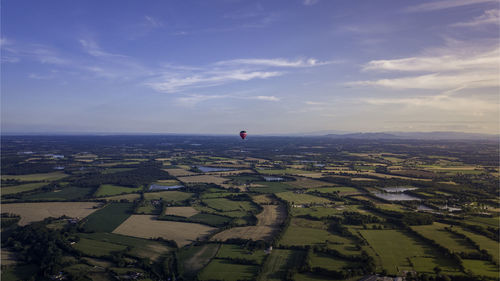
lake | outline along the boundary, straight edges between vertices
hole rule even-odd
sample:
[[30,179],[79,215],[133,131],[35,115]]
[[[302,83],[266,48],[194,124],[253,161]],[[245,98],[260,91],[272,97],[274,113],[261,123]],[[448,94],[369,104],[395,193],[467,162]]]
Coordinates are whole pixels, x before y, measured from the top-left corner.
[[377,197],[390,201],[408,201],[415,200],[420,201],[421,199],[414,196],[409,195],[404,193],[394,193],[378,192],[374,192],[376,193],[372,193]]
[[277,177],[264,176],[263,178],[268,182],[281,181],[285,180],[283,179],[285,178]]
[[382,188],[385,192],[394,193],[398,193],[407,191],[411,190],[415,190],[419,188],[413,187],[407,187],[401,186],[403,187],[390,187]]
[[213,172],[230,171],[234,171],[235,169],[230,168],[214,167],[200,166],[196,166],[196,168],[205,173],[208,172]]
[[184,187],[185,186],[180,185],[166,186],[162,185],[152,184],[149,189],[150,191],[161,190],[165,190],[176,189]]

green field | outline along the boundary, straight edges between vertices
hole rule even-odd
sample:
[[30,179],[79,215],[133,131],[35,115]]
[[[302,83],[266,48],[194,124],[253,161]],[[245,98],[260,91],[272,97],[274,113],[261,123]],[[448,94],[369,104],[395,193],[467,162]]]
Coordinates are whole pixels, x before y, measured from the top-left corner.
[[477,260],[463,259],[462,261],[464,267],[466,271],[469,270],[475,275],[484,276],[492,278],[495,278],[497,281],[500,277],[500,272],[498,266],[488,261]]
[[226,217],[213,214],[208,214],[200,213],[192,216],[188,218],[190,221],[207,224],[213,226],[217,226],[222,225],[230,221],[231,219]]
[[100,242],[106,242],[116,244],[130,248],[128,254],[139,257],[144,258],[150,258],[151,260],[155,260],[163,254],[172,249],[168,246],[161,242],[128,236],[118,234],[110,233],[79,233],[78,236],[90,240],[94,240]]
[[284,192],[295,188],[285,183],[275,182],[256,182],[255,184],[259,186],[254,186],[249,188],[249,190],[253,192],[264,193],[273,193]]
[[361,235],[369,244],[378,256],[373,258],[379,259],[383,268],[390,274],[396,274],[399,272],[413,269],[408,260],[410,259],[413,264],[416,271],[423,272],[432,273],[435,266],[437,265],[443,269],[443,272],[454,273],[458,272],[458,267],[453,264],[443,256],[439,255],[432,247],[411,237],[399,230],[360,230]]
[[218,258],[224,258],[241,259],[251,261],[256,263],[261,264],[264,258],[265,254],[264,250],[260,250],[250,251],[245,249],[241,246],[228,244],[222,244],[216,256]]
[[294,205],[312,204],[316,204],[331,203],[331,201],[325,198],[307,194],[297,193],[289,191],[290,192],[285,192],[277,193],[276,196]]
[[29,280],[34,276],[35,276],[39,268],[37,265],[31,264],[27,264],[29,265],[19,265],[7,268],[8,269],[2,269],[1,274],[1,280],[4,281],[10,281]]
[[258,279],[260,281],[265,281],[263,280],[272,281],[277,281],[284,280],[286,274],[286,270],[293,267],[297,266],[301,258],[305,253],[300,251],[281,249],[274,249],[266,260],[265,264],[264,264],[260,275]]
[[322,218],[324,217],[337,215],[340,216],[345,211],[353,212],[355,211],[359,211],[359,205],[341,205],[338,207],[328,207],[316,206],[305,208],[291,208],[291,214],[294,216],[309,215],[313,217]]
[[219,244],[207,244],[200,246],[188,246],[183,248],[178,251],[178,270],[180,274],[188,280],[192,279],[196,276],[197,272],[210,262],[217,252],[219,248]]
[[470,232],[459,227],[453,227],[453,231],[455,231],[464,235],[469,238],[474,242],[479,245],[480,250],[485,250],[492,256],[494,261],[497,263],[499,262],[500,249],[499,242],[478,234]]
[[76,249],[81,252],[85,255],[96,257],[109,256],[114,252],[121,251],[125,250],[127,247],[123,245],[107,242],[98,241],[84,238],[80,238],[80,240],[72,246]]
[[207,206],[211,208],[222,212],[233,211],[249,211],[256,210],[256,208],[251,201],[235,201],[224,198],[214,198],[212,199],[204,199],[202,200]]
[[323,187],[321,188],[316,188],[308,189],[307,191],[308,193],[312,192],[329,193],[337,193],[337,191],[340,195],[347,194],[353,194],[360,193],[358,189],[351,187]]
[[34,190],[39,188],[47,184],[48,183],[33,183],[18,185],[14,186],[2,187],[1,189],[1,193],[2,197],[4,195],[19,193]]
[[220,259],[213,259],[198,275],[199,280],[225,280],[223,281],[251,280],[255,279],[258,270],[257,266],[250,265],[234,264],[226,260]]
[[288,246],[298,245],[299,246],[324,244],[328,241],[334,241],[338,240],[337,235],[330,234],[326,229],[326,227],[323,222],[319,221],[306,220],[306,219],[293,218],[289,226],[286,230],[283,236],[279,242],[279,245]]
[[192,197],[193,195],[194,194],[185,192],[177,191],[160,191],[158,192],[152,192],[144,193],[144,197],[146,200],[157,199],[161,199],[168,202],[174,202],[172,203],[183,201],[188,199]]
[[110,203],[104,208],[93,213],[87,217],[83,228],[87,231],[96,232],[111,232],[128,218],[131,214],[133,203]]
[[298,169],[288,168],[286,169],[258,169],[257,172],[264,175],[292,175],[307,174],[314,173],[316,172],[303,170]]
[[423,236],[436,242],[442,246],[449,249],[452,252],[458,252],[456,253],[465,252],[463,253],[477,252],[477,250],[469,243],[464,239],[459,237],[453,233],[449,232],[444,229],[447,225],[435,222],[431,225],[412,226],[411,228],[418,233]]
[[49,173],[30,174],[22,175],[2,175],[2,179],[5,180],[12,179],[20,181],[52,181],[61,179],[68,176],[62,172],[53,172]]
[[23,197],[23,199],[28,200],[56,201],[73,200],[83,198],[88,196],[92,192],[93,188],[88,188],[76,187],[72,186],[70,187],[66,187],[62,189],[53,191],[34,194],[28,195]]
[[133,168],[108,168],[110,169],[106,169],[100,173],[104,174],[109,174],[113,173],[129,171],[135,169]]
[[105,196],[109,196],[121,194],[137,192],[142,190],[142,187],[135,188],[108,184],[102,184],[98,189],[94,195],[94,196],[99,197]]
[[317,267],[323,268],[329,270],[336,271],[340,271],[344,269],[345,268],[355,268],[360,266],[354,263],[341,259],[324,254],[320,253],[313,253],[310,257],[310,264],[312,268]]

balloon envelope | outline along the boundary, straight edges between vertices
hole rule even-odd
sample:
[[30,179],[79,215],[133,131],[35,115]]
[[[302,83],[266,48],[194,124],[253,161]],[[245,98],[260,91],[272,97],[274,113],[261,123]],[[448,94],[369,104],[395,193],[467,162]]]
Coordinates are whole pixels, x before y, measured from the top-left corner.
[[247,132],[245,131],[241,131],[240,133],[240,137],[243,139],[245,139],[247,135]]

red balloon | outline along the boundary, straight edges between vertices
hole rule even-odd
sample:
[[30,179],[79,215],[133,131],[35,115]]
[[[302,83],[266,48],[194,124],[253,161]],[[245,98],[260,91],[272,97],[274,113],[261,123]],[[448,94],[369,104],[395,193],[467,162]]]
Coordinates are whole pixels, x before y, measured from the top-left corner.
[[247,135],[247,132],[245,131],[241,131],[240,133],[240,137],[243,139],[245,139]]

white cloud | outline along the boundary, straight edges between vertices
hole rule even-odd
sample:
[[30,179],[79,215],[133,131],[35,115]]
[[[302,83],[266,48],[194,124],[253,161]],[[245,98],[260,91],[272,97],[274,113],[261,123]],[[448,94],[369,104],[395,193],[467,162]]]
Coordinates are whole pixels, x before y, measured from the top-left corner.
[[416,75],[399,77],[383,78],[372,80],[357,81],[346,83],[350,85],[375,86],[385,87],[395,89],[431,89],[446,90],[464,86],[471,88],[500,87],[500,50],[497,46],[491,47],[477,46],[473,47],[455,42],[451,46],[434,49],[428,52],[424,55],[398,59],[376,60],[371,61],[363,67],[364,71],[392,72],[397,75],[406,72],[420,72]]
[[309,6],[317,4],[319,1],[320,0],[303,0],[303,4],[307,6]]
[[122,58],[126,56],[115,54],[103,51],[98,45],[95,41],[88,39],[80,39],[79,41],[82,46],[87,53],[95,57],[118,57]]
[[316,59],[312,58],[306,59],[290,60],[279,58],[273,59],[238,59],[223,61],[216,63],[218,65],[253,65],[275,67],[310,67],[324,65],[332,63],[330,62],[321,62]]
[[496,48],[495,49],[481,52],[467,52],[459,54],[452,54],[456,51],[448,49],[449,54],[445,55],[412,57],[400,59],[382,60],[374,60],[365,65],[363,69],[366,70],[404,71],[449,71],[472,70],[483,70],[487,69],[492,70],[499,68],[500,49]]
[[451,26],[460,27],[476,27],[486,25],[496,25],[500,24],[500,10],[496,9],[492,9],[490,10],[486,10],[482,15],[475,18],[470,21],[462,22],[454,24]]
[[146,14],[145,18],[149,25],[154,28],[162,27],[163,25],[163,23],[158,19],[151,16],[147,16]]
[[498,74],[489,72],[465,72],[467,73],[447,74],[436,73],[417,76],[413,76],[397,78],[373,80],[352,82],[347,85],[378,86],[396,89],[433,89],[444,90],[464,86],[472,88],[498,87],[500,82]]
[[323,105],[327,104],[323,102],[307,101],[305,103],[306,105],[310,105],[317,106]]
[[441,1],[431,1],[421,4],[414,6],[408,7],[405,11],[412,12],[416,12],[433,11],[446,9],[458,7],[471,5],[483,3],[497,3],[497,0],[443,0]]
[[273,96],[257,96],[253,97],[250,97],[250,99],[253,99],[267,101],[280,101],[280,98]]
[[236,81],[246,81],[256,79],[264,79],[281,75],[283,74],[279,72],[272,72],[250,71],[243,70],[226,71],[208,71],[197,74],[180,77],[170,77],[171,73],[165,76],[160,81],[147,83],[147,85],[160,92],[171,93],[179,92],[187,89],[194,88],[217,86],[226,83]]

